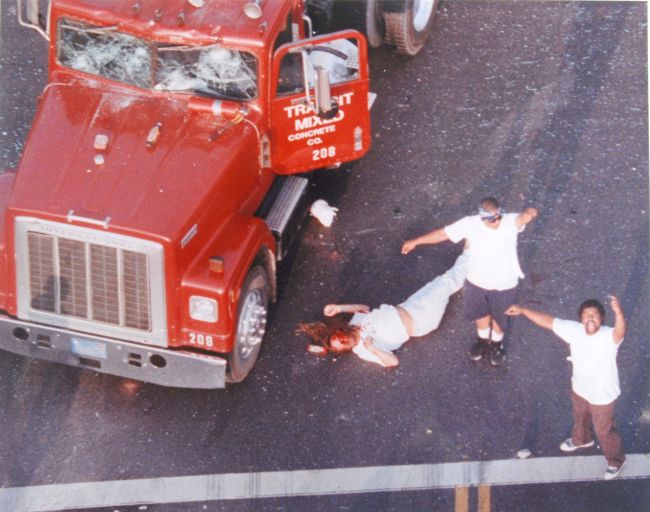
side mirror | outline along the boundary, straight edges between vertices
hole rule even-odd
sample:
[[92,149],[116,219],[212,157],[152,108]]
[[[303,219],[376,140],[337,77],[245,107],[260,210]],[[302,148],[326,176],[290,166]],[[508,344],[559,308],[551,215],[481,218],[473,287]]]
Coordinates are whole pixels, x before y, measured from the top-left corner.
[[[330,78],[330,72],[332,71],[334,60],[337,59],[344,61],[349,60],[349,55],[344,52],[332,47],[325,45],[317,45],[299,49],[301,55],[304,81],[304,87],[307,103],[311,105],[311,99],[309,95],[310,85],[310,74],[314,82],[315,110],[318,116],[324,119],[330,119],[336,116],[339,110],[338,103],[331,95]],[[316,64],[316,62],[310,61],[310,56],[315,52],[321,52],[328,54],[334,58],[329,60],[330,67]]]
[[36,30],[40,34],[47,40],[49,40],[49,17],[51,4],[50,1],[36,0],[17,0],[17,7],[18,21],[20,25]]
[[321,67],[315,67],[315,95],[316,111],[318,116],[324,119],[331,119],[335,117],[339,110],[338,102],[332,98],[329,77],[329,71]]

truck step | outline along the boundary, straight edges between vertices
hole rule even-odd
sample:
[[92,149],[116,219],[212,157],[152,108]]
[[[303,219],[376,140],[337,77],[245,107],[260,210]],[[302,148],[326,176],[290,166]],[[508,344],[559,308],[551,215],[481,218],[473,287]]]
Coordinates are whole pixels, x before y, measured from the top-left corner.
[[278,244],[277,256],[278,260],[282,259],[288,249],[290,242],[302,223],[307,211],[306,190],[307,192],[308,179],[302,177],[292,176],[284,178],[280,191],[277,195],[268,213],[264,219],[268,226],[275,236]]

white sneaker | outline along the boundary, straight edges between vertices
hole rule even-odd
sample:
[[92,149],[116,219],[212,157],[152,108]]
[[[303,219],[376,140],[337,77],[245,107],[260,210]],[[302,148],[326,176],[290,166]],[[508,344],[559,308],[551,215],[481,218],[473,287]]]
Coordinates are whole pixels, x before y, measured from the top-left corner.
[[625,463],[625,461],[618,467],[612,466],[608,466],[606,471],[604,475],[604,479],[606,480],[610,480],[614,478],[619,474]]
[[567,438],[560,446],[560,450],[564,452],[572,452],[579,449],[584,448],[588,448],[594,446],[594,440],[584,444],[578,445],[573,442],[572,438]]

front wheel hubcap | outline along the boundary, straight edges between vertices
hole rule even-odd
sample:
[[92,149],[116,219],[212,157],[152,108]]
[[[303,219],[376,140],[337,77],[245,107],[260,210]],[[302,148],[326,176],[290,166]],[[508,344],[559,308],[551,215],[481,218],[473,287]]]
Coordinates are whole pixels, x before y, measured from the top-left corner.
[[248,294],[242,307],[240,318],[239,320],[237,346],[242,359],[248,358],[262,341],[265,331],[267,315],[267,310],[260,290],[255,290]]

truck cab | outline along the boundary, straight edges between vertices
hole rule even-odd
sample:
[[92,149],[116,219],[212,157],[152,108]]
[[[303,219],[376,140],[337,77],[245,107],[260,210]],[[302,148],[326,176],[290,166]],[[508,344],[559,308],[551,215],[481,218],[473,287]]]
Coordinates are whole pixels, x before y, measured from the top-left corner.
[[18,3],[22,23],[41,32],[49,40],[49,73],[19,167],[0,176],[0,348],[16,353],[172,387],[216,388],[245,379],[256,361],[266,327],[268,306],[276,298],[276,268],[305,212],[306,172],[360,158],[370,147],[366,40],[352,29],[313,38],[301,0],[247,2],[240,0],[161,0],[148,2],[113,0],[56,0],[46,5],[37,1]]

